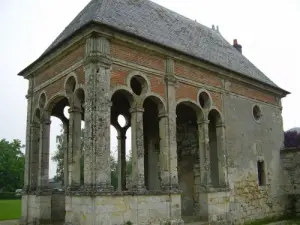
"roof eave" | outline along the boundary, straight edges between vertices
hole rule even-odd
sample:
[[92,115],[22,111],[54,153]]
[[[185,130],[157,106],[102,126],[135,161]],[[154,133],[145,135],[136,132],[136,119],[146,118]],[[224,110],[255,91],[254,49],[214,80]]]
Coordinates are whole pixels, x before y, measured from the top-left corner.
[[277,90],[277,91],[281,97],[285,97],[289,94],[291,94],[291,93],[277,86],[272,85],[250,77],[246,75],[224,67],[220,65],[215,64],[209,61],[189,54],[170,47],[169,46],[165,46],[152,40],[145,38],[139,36],[130,32],[125,31],[116,27],[112,26],[96,21],[90,21],[83,26],[79,29],[75,31],[48,51],[44,52],[42,55],[29,65],[17,74],[17,75],[22,76],[25,78],[29,76],[31,74],[30,70],[34,67],[42,60],[49,55],[62,46],[69,40],[77,34],[81,32],[83,30],[93,25],[103,25],[107,27],[109,27],[123,33],[137,38],[141,40],[145,40],[156,45],[163,46],[161,47],[167,48],[180,53],[197,59],[207,63],[221,68],[230,71],[243,77],[247,79],[254,80],[252,81],[258,82],[271,88]]

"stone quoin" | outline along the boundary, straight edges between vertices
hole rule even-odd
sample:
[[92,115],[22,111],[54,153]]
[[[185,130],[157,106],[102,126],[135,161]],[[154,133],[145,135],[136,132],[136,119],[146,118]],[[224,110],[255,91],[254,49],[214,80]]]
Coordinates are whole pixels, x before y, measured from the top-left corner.
[[[242,47],[235,39],[233,45],[229,44],[218,30],[211,29],[147,0],[92,0],[65,29],[39,58],[18,74],[29,81],[26,138],[26,154],[24,191],[22,199],[22,216],[24,224],[49,224],[58,221],[76,225],[122,225],[129,221],[133,224],[181,224],[193,220],[198,220],[212,224],[242,223],[251,219],[259,219],[283,214],[288,204],[282,185],[283,170],[280,161],[280,151],[283,146],[283,132],[281,99],[289,93],[276,85],[242,54]],[[49,186],[49,136],[52,116],[59,118],[64,125],[64,193],[55,193]],[[110,157],[110,124],[118,131],[118,187],[115,191],[111,184]],[[132,148],[132,177],[126,177],[125,138],[131,138]],[[84,136],[84,151],[81,153],[81,121],[85,121]],[[118,122],[118,115],[123,115],[127,123],[122,127]],[[65,116],[63,110],[69,105],[69,119]],[[131,126],[131,137],[126,136],[126,131]],[[83,156],[84,172],[79,168]]]

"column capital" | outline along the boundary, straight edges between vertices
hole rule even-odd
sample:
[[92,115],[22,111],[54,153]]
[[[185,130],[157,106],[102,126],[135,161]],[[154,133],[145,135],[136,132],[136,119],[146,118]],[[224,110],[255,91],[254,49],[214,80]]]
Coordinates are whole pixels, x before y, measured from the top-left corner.
[[168,117],[168,113],[164,112],[160,113],[159,112],[158,117],[159,119],[163,118],[167,118]]
[[35,122],[31,122],[30,127],[33,128],[39,128],[39,123]]
[[198,120],[197,123],[198,125],[202,125],[209,124],[210,121],[208,119],[204,119],[202,120]]
[[220,123],[216,124],[217,129],[219,127],[225,128],[225,123],[221,122],[223,123]]
[[45,117],[47,118],[42,118],[41,123],[42,124],[50,125],[51,123],[51,121],[49,117]]
[[143,113],[144,112],[144,108],[140,107],[131,107],[129,111],[131,114],[134,113],[140,112]]
[[176,86],[177,84],[177,80],[175,76],[167,74],[164,79],[165,79],[165,82],[169,85],[171,85]]
[[83,65],[86,66],[90,64],[99,64],[100,67],[104,67],[104,68],[108,69],[110,68],[112,64],[112,60],[110,56],[106,54],[96,53],[92,53],[85,57]]
[[72,106],[74,107],[70,107],[68,110],[69,113],[74,113],[79,112],[77,113],[82,113],[82,110],[78,107]]

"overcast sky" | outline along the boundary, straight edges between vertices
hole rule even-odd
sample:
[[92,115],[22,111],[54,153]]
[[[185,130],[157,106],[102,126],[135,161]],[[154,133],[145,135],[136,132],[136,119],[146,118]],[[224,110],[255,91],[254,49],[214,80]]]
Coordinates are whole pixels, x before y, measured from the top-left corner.
[[[283,100],[283,109],[284,129],[286,130],[300,125],[300,111],[299,107],[300,83],[300,4],[300,0],[227,0],[153,0],[160,4],[209,27],[213,24],[218,25],[221,33],[230,43],[236,38],[243,47],[243,54],[279,86],[293,93]],[[0,0],[0,20],[1,34],[0,67],[1,71],[0,76],[0,99],[1,103],[0,118],[0,138],[12,139],[18,138],[25,144],[26,111],[27,103],[25,98],[28,82],[16,74],[32,62],[43,52],[90,0],[53,0],[49,1],[35,0]],[[55,149],[55,137],[59,130],[59,120],[53,119],[51,129],[51,155]],[[112,148],[116,150],[116,132],[112,133]],[[55,174],[55,164],[51,163],[50,168],[50,177]]]

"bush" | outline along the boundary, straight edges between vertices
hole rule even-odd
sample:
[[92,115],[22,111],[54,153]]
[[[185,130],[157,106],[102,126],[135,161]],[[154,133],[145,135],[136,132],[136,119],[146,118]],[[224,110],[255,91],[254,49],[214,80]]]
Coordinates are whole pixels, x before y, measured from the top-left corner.
[[285,148],[298,147],[300,146],[300,133],[299,133],[296,131],[286,131],[284,134],[284,144]]
[[0,193],[0,199],[5,200],[20,199],[21,199],[22,196],[21,195],[17,196],[16,197],[16,193],[14,192],[4,192]]

